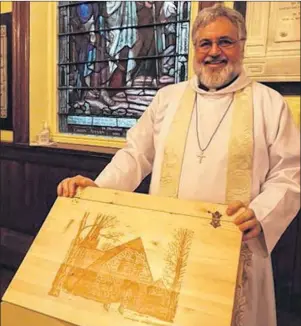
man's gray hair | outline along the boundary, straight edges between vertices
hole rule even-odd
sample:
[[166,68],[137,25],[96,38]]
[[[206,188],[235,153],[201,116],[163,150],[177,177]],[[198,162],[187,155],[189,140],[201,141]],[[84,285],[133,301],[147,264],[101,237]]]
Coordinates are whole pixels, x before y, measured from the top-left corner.
[[225,17],[229,19],[238,29],[238,36],[240,40],[245,40],[247,36],[245,21],[242,15],[237,11],[233,9],[225,7],[220,4],[216,4],[213,6],[205,8],[199,12],[193,24],[192,31],[192,40],[195,47],[197,41],[196,37],[197,35],[197,31],[200,27],[204,27],[214,21],[219,17]]

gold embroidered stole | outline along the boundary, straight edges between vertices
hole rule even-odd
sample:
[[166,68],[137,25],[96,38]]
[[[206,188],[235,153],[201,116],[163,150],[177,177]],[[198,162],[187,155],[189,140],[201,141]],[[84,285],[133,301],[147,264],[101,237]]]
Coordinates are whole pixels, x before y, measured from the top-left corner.
[[[248,205],[250,198],[253,149],[253,110],[251,85],[243,89],[236,92],[234,96],[231,134],[229,143],[228,166],[226,192],[226,203],[235,200],[240,200]],[[168,134],[165,141],[163,160],[161,168],[160,184],[158,195],[170,197],[178,197],[179,188],[187,136],[194,107],[196,94],[194,90],[188,85],[181,99],[179,106],[176,111]]]
[[[235,93],[233,104],[232,125],[228,148],[228,161],[226,191],[226,203],[236,200],[242,201],[245,205],[249,204],[251,196],[252,176],[253,150],[253,112],[252,85],[248,85],[247,87]],[[161,168],[161,173],[159,191],[157,195],[171,197],[178,197],[179,188],[186,143],[188,132],[195,103],[196,92],[188,85],[175,114],[168,134],[165,143],[163,160]],[[232,326],[242,326],[246,302],[245,296],[243,290],[246,279],[246,267],[251,261],[251,254],[246,244],[242,243],[238,272],[234,307],[233,309]]]
[[181,99],[179,106],[176,111],[168,134],[165,143],[163,158],[161,169],[160,185],[158,196],[174,197],[178,197],[179,187],[182,169],[183,160],[186,144],[187,137],[193,110],[194,109],[196,92],[188,85]]
[[245,205],[249,204],[251,197],[252,175],[253,153],[253,111],[252,86],[250,85],[244,89],[236,92],[235,96],[238,101],[234,101],[234,108],[233,112],[231,133],[229,141],[228,154],[228,164],[226,190],[226,203],[236,200],[242,201]]
[[[228,164],[226,190],[226,203],[237,200],[242,201],[247,207],[250,202],[251,198],[252,177],[253,151],[254,146],[253,141],[253,110],[252,87],[250,84],[249,86],[235,94],[240,98],[235,104],[233,112],[231,133],[228,148]],[[247,303],[244,290],[247,279],[247,267],[251,265],[251,259],[252,255],[246,243],[242,242],[238,270],[235,298],[231,326],[244,326],[244,319],[245,307]]]

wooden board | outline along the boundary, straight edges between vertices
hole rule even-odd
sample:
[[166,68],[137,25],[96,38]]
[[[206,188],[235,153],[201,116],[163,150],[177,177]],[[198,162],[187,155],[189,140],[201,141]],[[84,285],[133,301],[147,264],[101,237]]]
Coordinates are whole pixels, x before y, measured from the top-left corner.
[[54,326],[111,326],[172,325],[189,326],[209,325],[230,326],[232,313],[241,240],[241,233],[232,222],[233,218],[225,214],[226,206],[116,191],[97,188],[87,188],[78,192],[76,198],[58,198],[55,203],[3,298],[1,321],[2,326],[33,326],[37,325]]

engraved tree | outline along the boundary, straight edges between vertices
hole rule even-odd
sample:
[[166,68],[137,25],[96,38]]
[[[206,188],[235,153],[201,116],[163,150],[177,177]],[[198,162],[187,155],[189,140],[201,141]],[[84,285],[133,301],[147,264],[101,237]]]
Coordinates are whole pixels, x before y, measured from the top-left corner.
[[[48,294],[54,296],[59,296],[62,286],[65,280],[77,259],[82,253],[82,248],[91,249],[96,249],[98,245],[101,238],[107,239],[114,243],[120,240],[120,237],[124,234],[113,231],[118,222],[117,218],[114,216],[106,215],[99,213],[92,225],[87,224],[89,214],[90,213],[86,212],[83,217],[80,223],[77,233],[75,237],[72,241],[65,259],[61,265],[52,284],[52,287]],[[83,231],[89,230],[86,235],[83,235]]]
[[163,278],[165,283],[170,290],[170,297],[168,315],[167,320],[173,320],[176,310],[181,285],[187,264],[189,252],[191,245],[194,232],[190,230],[186,229],[177,229],[175,231],[173,241],[170,242],[166,255],[165,260],[166,265]]

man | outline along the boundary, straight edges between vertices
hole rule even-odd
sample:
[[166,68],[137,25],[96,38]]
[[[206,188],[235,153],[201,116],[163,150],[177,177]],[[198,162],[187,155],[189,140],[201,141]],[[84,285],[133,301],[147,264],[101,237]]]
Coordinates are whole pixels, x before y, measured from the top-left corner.
[[251,81],[245,74],[242,67],[243,52],[246,35],[245,23],[241,15],[234,10],[216,5],[200,12],[193,26],[192,36],[195,49],[194,66],[195,76],[189,81],[166,87],[160,90],[135,127],[128,132],[126,147],[116,153],[111,162],[94,181],[81,176],[65,179],[58,186],[58,195],[73,196],[77,187],[96,186],[132,191],[136,188],[145,176],[152,172],[150,194],[176,197],[180,198],[229,204],[227,214],[231,215],[243,207],[243,211],[234,221],[243,233],[243,241],[237,291],[232,325],[253,326],[276,326],[276,319],[273,280],[270,254],[280,237],[300,209],[300,134],[281,95],[266,86]]

